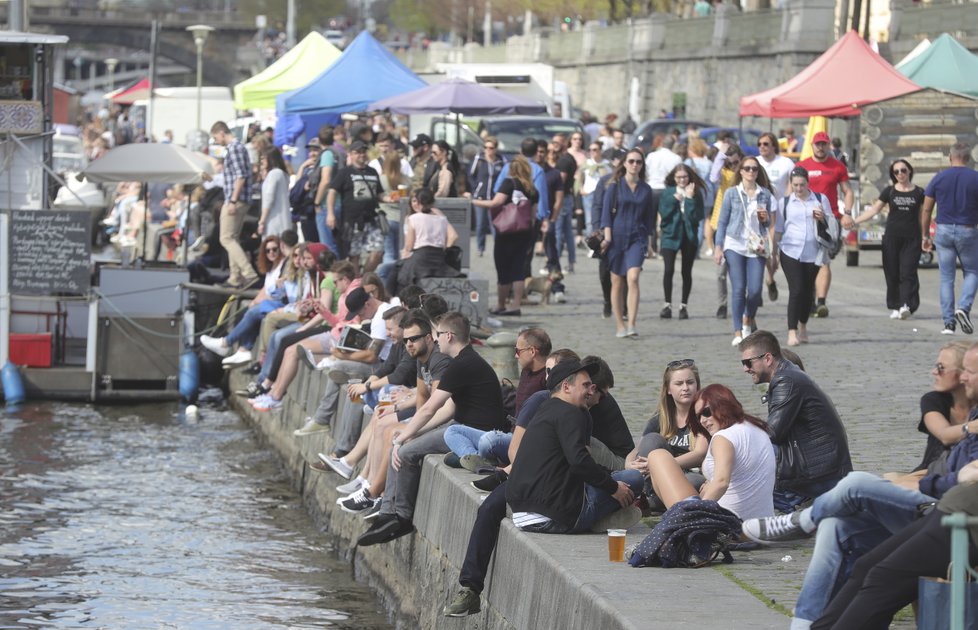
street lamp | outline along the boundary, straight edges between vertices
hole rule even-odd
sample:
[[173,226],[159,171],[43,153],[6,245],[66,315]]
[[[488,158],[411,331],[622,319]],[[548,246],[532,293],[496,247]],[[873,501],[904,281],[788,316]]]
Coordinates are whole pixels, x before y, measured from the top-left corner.
[[215,29],[207,25],[198,24],[198,25],[187,26],[186,30],[192,34],[196,48],[197,68],[196,84],[197,90],[197,106],[196,127],[199,131],[202,127],[201,114],[202,106],[202,60],[203,48],[209,33]]
[[114,73],[116,68],[119,63],[119,60],[115,58],[109,58],[105,60],[109,76],[110,91],[114,90]]

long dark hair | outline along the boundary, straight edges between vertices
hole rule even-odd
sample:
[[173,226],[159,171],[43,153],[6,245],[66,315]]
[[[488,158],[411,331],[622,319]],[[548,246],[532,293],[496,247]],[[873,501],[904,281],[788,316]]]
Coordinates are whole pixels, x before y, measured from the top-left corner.
[[277,147],[271,146],[264,150],[262,155],[267,165],[267,168],[269,172],[274,169],[279,169],[286,173],[288,172],[284,159],[281,152]]
[[633,147],[627,151],[624,157],[619,164],[614,173],[613,178],[616,183],[620,181],[624,176],[626,172],[626,164],[629,155],[636,153],[641,159],[641,167],[638,176],[640,181],[646,181],[647,177],[646,173],[645,156],[644,152],[638,147]]
[[460,170],[460,165],[456,151],[444,140],[437,140],[434,144],[438,146],[441,151],[445,153],[447,160],[447,165],[453,176],[457,176]]
[[897,181],[894,171],[895,166],[900,163],[905,164],[909,172],[908,182],[912,182],[914,174],[914,169],[912,165],[906,159],[898,158],[892,163],[889,168],[889,177],[892,183],[896,185]]
[[752,160],[758,169],[757,174],[757,185],[762,188],[766,189],[773,194],[773,188],[765,170],[760,163],[758,158],[754,156],[747,156],[742,158],[736,172],[733,187],[742,184],[742,170],[748,160]]
[[684,164],[681,163],[672,169],[665,179],[666,186],[676,187],[676,174],[681,171],[688,175],[690,182],[694,184],[696,193],[705,197],[706,193],[706,185],[702,179],[695,170]]
[[[730,389],[723,385],[717,384],[711,384],[698,392],[694,398],[693,409],[698,401],[703,401],[704,407],[709,407],[713,418],[717,425],[724,429],[738,423],[747,422],[765,431],[770,433],[767,423],[756,417],[745,413],[742,405]],[[710,435],[702,425],[699,416],[694,413],[690,425],[691,432],[695,435],[706,435],[709,439]]]

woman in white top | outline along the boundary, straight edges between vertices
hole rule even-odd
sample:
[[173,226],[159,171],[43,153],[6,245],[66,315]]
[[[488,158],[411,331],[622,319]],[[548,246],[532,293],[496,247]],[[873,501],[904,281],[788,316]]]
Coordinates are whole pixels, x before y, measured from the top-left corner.
[[713,383],[696,394],[694,405],[695,416],[689,424],[694,435],[709,435],[710,445],[702,466],[702,471],[707,480],[698,490],[691,485],[671,454],[664,450],[651,451],[648,456],[649,471],[655,491],[667,507],[689,498],[714,500],[743,520],[774,515],[773,497],[776,463],[774,450],[765,422],[745,413],[741,404],[727,387]]
[[772,269],[776,269],[779,263],[782,268],[788,284],[789,292],[787,307],[788,335],[787,346],[794,346],[808,342],[807,323],[811,311],[816,277],[819,266],[825,263],[817,239],[817,222],[825,223],[829,203],[824,196],[810,190],[807,171],[801,167],[795,167],[791,172],[789,183],[792,191],[790,195],[780,201],[776,214],[774,236],[775,245],[771,263]]
[[264,235],[279,235],[286,230],[294,227],[291,218],[287,169],[281,153],[276,147],[268,147],[262,154],[260,173],[262,178],[261,199],[261,213],[258,225],[258,233]]
[[411,212],[405,220],[405,244],[396,267],[387,275],[386,288],[391,295],[396,295],[402,287],[418,283],[421,279],[429,277],[457,277],[459,270],[450,266],[446,259],[446,250],[454,245],[458,239],[458,235],[445,216],[433,206],[434,194],[429,188],[418,187],[411,193],[410,202]]

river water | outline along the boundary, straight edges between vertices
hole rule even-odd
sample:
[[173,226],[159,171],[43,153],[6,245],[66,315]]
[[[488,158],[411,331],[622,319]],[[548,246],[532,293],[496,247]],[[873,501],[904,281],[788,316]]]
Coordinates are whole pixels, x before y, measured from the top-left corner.
[[339,560],[305,511],[274,455],[259,448],[246,426],[230,411],[202,409],[197,419],[186,419],[175,404],[104,407],[51,403],[29,405],[17,412],[0,415],[0,628],[324,628],[390,628],[386,615],[368,588],[352,580],[350,565]]

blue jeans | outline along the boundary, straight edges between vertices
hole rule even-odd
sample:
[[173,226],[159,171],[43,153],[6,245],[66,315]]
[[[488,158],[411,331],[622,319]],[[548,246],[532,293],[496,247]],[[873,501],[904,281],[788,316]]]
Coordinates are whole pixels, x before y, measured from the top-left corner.
[[282,302],[274,300],[265,300],[249,308],[243,317],[227,336],[225,340],[229,347],[239,342],[242,347],[251,350],[260,332],[261,322],[267,314],[281,307]]
[[568,263],[572,265],[576,263],[576,252],[574,238],[573,220],[574,206],[574,195],[564,196],[561,209],[555,224],[556,246],[558,260],[562,253],[566,245],[568,259]]
[[260,383],[267,379],[282,340],[286,336],[297,331],[303,324],[295,322],[277,330],[269,337],[269,343],[265,350],[265,359],[262,363],[261,370],[257,377],[257,382]]
[[759,257],[747,257],[726,249],[724,255],[727,265],[727,273],[730,283],[731,290],[730,303],[734,332],[740,332],[743,324],[743,317],[754,318],[761,301],[761,294],[763,283],[764,270],[766,259]]
[[592,232],[593,218],[592,216],[593,212],[593,194],[581,195],[582,205],[585,221],[585,234]]
[[[315,220],[320,242],[326,245],[339,257],[339,250],[333,232],[328,226],[326,221],[327,217],[327,212],[324,205],[315,214]],[[342,213],[339,199],[337,199],[334,205],[334,212],[336,219],[336,225],[340,224]]]
[[814,499],[831,490],[835,487],[839,480],[833,479],[817,482],[810,482],[803,487],[796,487],[792,490],[775,490],[773,496],[774,507],[777,512],[784,513],[790,513],[794,511],[802,504],[810,500]]
[[479,439],[478,446],[479,455],[499,465],[504,466],[510,464],[509,459],[508,450],[513,437],[512,433],[495,430],[484,433]]
[[448,427],[444,435],[445,442],[449,449],[460,458],[469,455],[479,454],[478,445],[480,438],[487,432],[460,424],[455,424]]
[[399,258],[399,238],[401,227],[399,222],[388,217],[390,229],[384,240],[384,252],[383,263],[395,263]]
[[[589,532],[592,526],[603,517],[621,509],[621,505],[608,493],[589,485],[585,485],[584,503],[580,514],[575,524],[569,528],[554,521],[550,521],[526,527],[522,531],[540,533],[580,533]],[[638,470],[624,470],[611,473],[611,477],[616,481],[621,481],[627,484],[637,497],[642,491],[645,479]]]
[[839,482],[833,489],[817,498],[811,508],[811,517],[818,527],[814,550],[795,609],[792,628],[807,628],[815,619],[819,618],[833,596],[848,579],[855,561],[896,532],[904,528],[918,517],[918,505],[935,500],[919,492],[899,487],[879,477],[863,472],[852,472]]
[[484,253],[486,245],[486,238],[490,233],[494,234],[494,230],[489,215],[489,209],[481,207],[473,206],[474,214],[475,212],[477,246],[479,253]]
[[[940,288],[939,292],[943,323],[953,322],[955,308],[970,313],[978,287],[978,229],[973,225],[937,224],[934,244],[937,250],[940,278]],[[954,289],[956,270],[956,262],[960,260],[963,273],[963,279],[960,298],[955,307]]]

